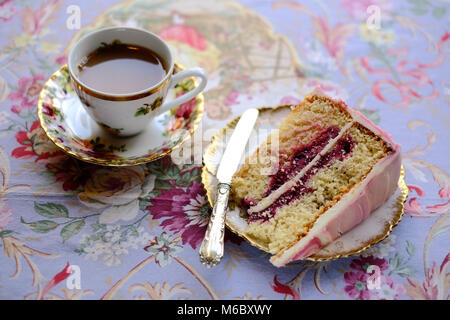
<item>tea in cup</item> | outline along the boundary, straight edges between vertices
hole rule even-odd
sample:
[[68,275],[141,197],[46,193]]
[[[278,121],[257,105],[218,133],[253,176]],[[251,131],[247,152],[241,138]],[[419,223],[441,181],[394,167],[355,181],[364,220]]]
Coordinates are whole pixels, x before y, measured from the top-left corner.
[[[71,49],[68,60],[68,67],[72,84],[83,105],[90,116],[102,127],[110,133],[120,136],[131,136],[142,132],[154,117],[192,99],[205,89],[207,78],[205,71],[200,68],[190,68],[174,74],[174,60],[171,52],[166,42],[151,32],[141,29],[126,27],[111,27],[95,31],[81,38]],[[185,94],[170,101],[166,101],[167,92],[178,83],[189,77],[196,77],[200,79],[198,86]]]

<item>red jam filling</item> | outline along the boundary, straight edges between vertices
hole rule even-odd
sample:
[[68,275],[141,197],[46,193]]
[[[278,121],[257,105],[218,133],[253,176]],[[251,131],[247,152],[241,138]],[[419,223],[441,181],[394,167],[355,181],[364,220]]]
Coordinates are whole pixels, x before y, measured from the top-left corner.
[[265,197],[277,189],[287,181],[291,179],[302,169],[318,155],[329,142],[329,141],[337,136],[340,130],[339,127],[331,126],[321,132],[308,144],[297,148],[291,156],[289,163],[281,168],[273,176],[272,174],[268,189],[265,194]]
[[[314,190],[306,185],[309,179],[319,170],[327,166],[332,161],[336,159],[341,160],[351,153],[355,144],[354,139],[349,135],[347,135],[337,141],[333,148],[319,159],[320,160],[304,174],[294,187],[285,192],[268,207],[261,211],[249,214],[249,222],[261,220],[266,221],[272,218],[280,207],[287,205],[306,194],[310,193]],[[304,167],[324,148],[328,141],[337,136],[339,129],[334,127],[330,127],[322,133],[310,144],[296,151],[291,158],[291,163],[288,167],[288,174],[277,172],[272,179],[274,183],[270,185],[268,192],[266,192],[266,196],[293,177]],[[285,180],[280,179],[284,174]],[[317,140],[320,144],[315,144]],[[273,187],[276,183],[278,187]],[[334,132],[337,129],[337,133]]]

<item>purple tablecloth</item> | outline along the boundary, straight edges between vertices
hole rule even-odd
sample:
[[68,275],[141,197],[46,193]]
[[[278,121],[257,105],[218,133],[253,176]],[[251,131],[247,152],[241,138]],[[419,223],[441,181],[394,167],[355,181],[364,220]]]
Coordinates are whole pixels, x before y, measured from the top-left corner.
[[[447,30],[450,6],[443,1],[344,0],[338,1],[115,1],[0,1],[0,299],[11,299],[350,299],[449,299],[449,271],[450,183],[449,170],[450,90],[448,57],[450,36]],[[64,155],[46,138],[37,118],[36,105],[39,93],[46,79],[66,61],[70,45],[82,34],[104,25],[127,25],[145,28],[161,35],[171,46],[177,61],[187,66],[202,66],[209,74],[202,131],[213,133],[247,108],[297,102],[316,86],[330,95],[341,98],[390,133],[395,141],[401,144],[407,184],[410,190],[403,219],[388,238],[360,255],[330,262],[300,262],[284,268],[275,268],[269,263],[267,255],[235,236],[227,235],[226,250],[222,263],[214,269],[206,269],[200,262],[197,254],[210,211],[200,179],[201,163],[178,165],[172,155],[146,165],[115,169],[86,164]],[[140,208],[121,217],[122,208],[113,201],[115,197],[133,194]],[[377,288],[368,287],[367,265],[379,266],[381,285]],[[67,265],[79,276],[79,289],[76,280],[62,281]]]

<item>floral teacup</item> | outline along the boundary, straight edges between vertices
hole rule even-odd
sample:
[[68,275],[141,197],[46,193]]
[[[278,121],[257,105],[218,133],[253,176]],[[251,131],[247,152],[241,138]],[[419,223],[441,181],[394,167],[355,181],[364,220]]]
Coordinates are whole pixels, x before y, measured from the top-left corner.
[[[129,136],[137,134],[144,130],[152,119],[156,116],[190,100],[204,90],[207,82],[206,72],[200,68],[193,68],[184,70],[174,75],[174,60],[168,45],[156,35],[143,29],[124,27],[112,27],[98,30],[88,34],[79,40],[72,48],[68,60],[68,67],[73,87],[89,115],[102,127],[110,133],[120,136]],[[124,43],[137,45],[150,49],[163,59],[167,68],[167,73],[158,83],[153,86],[137,92],[122,94],[115,94],[103,92],[87,85],[80,80],[78,67],[82,59],[105,43],[113,43],[117,41]],[[197,77],[201,79],[199,85],[185,94],[171,101],[165,101],[168,90],[187,77]]]

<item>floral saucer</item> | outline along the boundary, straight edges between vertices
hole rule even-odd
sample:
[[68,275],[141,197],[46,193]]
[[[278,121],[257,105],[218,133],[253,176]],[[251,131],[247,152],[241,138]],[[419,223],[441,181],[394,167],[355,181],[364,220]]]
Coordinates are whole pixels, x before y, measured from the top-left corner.
[[[408,195],[408,190],[404,178],[404,168],[402,167],[397,189],[391,197],[380,207],[371,213],[370,217],[323,248],[305,260],[320,261],[332,260],[357,254],[362,252],[386,238],[400,221],[404,213],[404,203]],[[217,169],[221,158],[231,134],[239,119],[239,117],[231,121],[213,137],[206,149],[203,158],[204,166],[202,172],[202,182],[206,190],[209,203],[213,206],[218,181],[216,177]],[[259,117],[246,149],[246,156],[252,153],[264,141],[273,130],[278,128],[282,121],[290,112],[290,105],[283,105],[272,108],[260,108]],[[264,251],[269,252],[267,245],[238,230],[239,218],[243,213],[239,207],[234,207],[228,213],[226,219],[226,225],[229,229],[245,239],[251,244]]]
[[[38,103],[38,114],[42,128],[51,141],[66,152],[76,158],[84,161],[107,166],[119,166],[134,165],[155,160],[169,153],[189,138],[200,122],[203,114],[204,106],[204,97],[200,93],[196,98],[154,118],[145,130],[136,136],[125,138],[118,138],[110,134],[90,117],[82,106],[79,98],[71,87],[68,69],[66,64],[52,75],[41,91]],[[168,92],[168,98],[177,97],[192,89],[197,84],[194,78],[190,78],[181,82]],[[178,72],[184,68],[176,63],[174,73]]]

